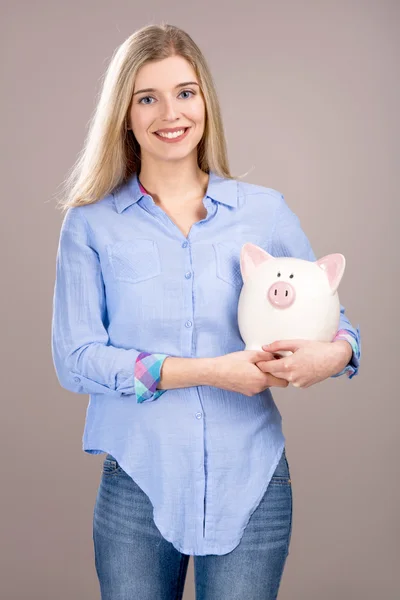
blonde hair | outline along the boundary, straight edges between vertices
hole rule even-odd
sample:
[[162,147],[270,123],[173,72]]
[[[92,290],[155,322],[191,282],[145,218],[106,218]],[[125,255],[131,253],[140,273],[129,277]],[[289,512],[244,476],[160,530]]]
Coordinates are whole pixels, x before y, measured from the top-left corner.
[[180,28],[162,22],[160,25],[148,25],[136,31],[119,46],[114,53],[105,74],[97,105],[89,124],[89,129],[82,149],[69,174],[62,184],[63,189],[59,203],[61,210],[96,202],[124,183],[135,172],[140,172],[140,147],[132,131],[127,129],[127,120],[138,70],[147,63],[164,59],[176,55],[183,57],[191,64],[199,80],[205,103],[205,129],[204,134],[198,145],[198,167],[205,172],[213,171],[219,176],[230,179],[236,179],[229,171],[225,138],[220,107],[212,76],[202,53],[190,36]]

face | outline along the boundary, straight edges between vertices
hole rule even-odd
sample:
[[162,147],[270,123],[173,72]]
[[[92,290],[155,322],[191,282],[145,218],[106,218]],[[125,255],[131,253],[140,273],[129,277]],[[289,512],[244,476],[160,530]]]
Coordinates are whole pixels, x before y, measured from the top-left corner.
[[[197,159],[197,146],[203,135],[205,124],[205,105],[203,96],[199,86],[199,82],[191,65],[182,56],[173,56],[160,61],[148,63],[142,67],[137,74],[129,116],[129,123],[140,146],[142,161],[148,156],[157,160],[176,160],[187,158],[191,153]],[[164,141],[155,132],[164,129],[187,129],[181,139]],[[154,91],[142,91],[152,87]]]

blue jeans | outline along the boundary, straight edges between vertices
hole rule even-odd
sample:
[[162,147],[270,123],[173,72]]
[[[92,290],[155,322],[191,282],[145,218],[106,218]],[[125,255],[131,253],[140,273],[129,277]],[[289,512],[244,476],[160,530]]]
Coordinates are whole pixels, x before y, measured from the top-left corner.
[[[189,557],[175,549],[173,545],[162,537],[153,520],[153,510],[149,498],[120,466],[113,456],[108,453],[104,460],[101,479],[93,514],[93,538],[95,554],[95,565],[100,587],[102,600],[182,600]],[[239,545],[226,555],[193,556],[196,600],[276,600],[289,548],[292,526],[292,493],[288,461],[285,450],[263,498],[251,516]]]

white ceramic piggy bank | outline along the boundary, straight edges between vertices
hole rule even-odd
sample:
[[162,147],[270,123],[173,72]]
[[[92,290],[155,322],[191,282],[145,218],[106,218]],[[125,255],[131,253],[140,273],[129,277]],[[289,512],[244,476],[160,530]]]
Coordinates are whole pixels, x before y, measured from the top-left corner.
[[[247,243],[242,246],[240,258],[240,266],[243,282],[238,304],[238,324],[241,336],[246,345],[245,350],[261,350],[263,345],[279,340],[300,339],[323,341],[332,341],[337,331],[340,318],[340,304],[337,290],[345,269],[345,257],[338,253],[327,255],[314,262],[291,257],[274,257],[260,247],[251,243]],[[291,351],[275,352],[280,356],[291,355]]]

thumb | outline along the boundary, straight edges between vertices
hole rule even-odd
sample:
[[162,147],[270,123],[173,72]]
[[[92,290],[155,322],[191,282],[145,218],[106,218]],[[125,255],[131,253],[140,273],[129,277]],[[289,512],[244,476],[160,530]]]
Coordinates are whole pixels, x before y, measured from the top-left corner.
[[273,353],[279,351],[289,351],[294,352],[298,350],[304,344],[304,340],[278,340],[266,345],[262,346],[263,350]]

